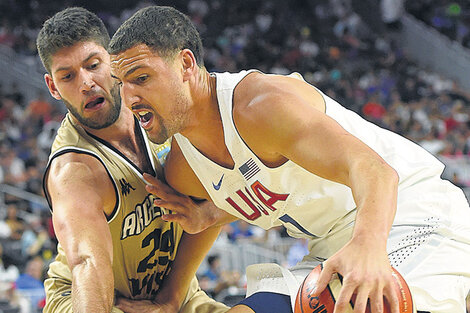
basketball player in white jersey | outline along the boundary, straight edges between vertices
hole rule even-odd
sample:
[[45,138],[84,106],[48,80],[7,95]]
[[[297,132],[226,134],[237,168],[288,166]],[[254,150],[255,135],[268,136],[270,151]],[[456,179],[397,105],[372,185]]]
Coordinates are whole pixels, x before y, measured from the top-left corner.
[[[407,139],[369,123],[307,83],[297,74],[286,76],[268,75],[255,71],[245,71],[235,74],[208,73],[203,65],[201,40],[193,25],[185,15],[170,7],[148,7],[139,11],[121,26],[110,41],[113,74],[120,84],[121,97],[137,116],[152,141],[162,143],[173,135],[172,148],[166,167],[167,181],[179,192],[203,199],[209,199],[231,215],[267,229],[283,224],[292,236],[310,239],[308,256],[290,271],[273,266],[248,269],[248,297],[230,312],[290,312],[300,282],[311,269],[322,261],[324,265],[314,296],[322,292],[334,271],[343,275],[343,286],[336,305],[335,313],[346,312],[352,296],[356,296],[354,313],[364,312],[369,300],[372,313],[383,312],[383,298],[387,299],[393,313],[398,313],[397,297],[392,290],[393,282],[390,266],[396,267],[410,285],[418,312],[465,313],[465,297],[470,287],[470,208],[461,190],[440,178],[444,166],[437,159]],[[184,220],[190,213],[177,207],[178,198],[173,195],[157,203],[165,207],[172,207],[181,213],[172,220]]]
[[200,235],[188,236],[177,223],[162,221],[162,209],[152,203],[153,196],[147,191],[142,172],[152,172],[159,177],[163,176],[162,164],[165,145],[151,144],[130,110],[121,105],[117,87],[110,74],[110,57],[106,50],[109,36],[103,22],[94,14],[82,8],[74,7],[58,12],[44,23],[37,40],[38,51],[47,71],[45,80],[52,96],[63,101],[68,110],[53,144],[44,180],[45,194],[51,206],[55,230],[59,240],[58,255],[50,267],[45,285],[47,297],[44,312],[142,312],[221,313],[227,311],[229,307],[210,299],[199,287],[194,273],[219,232],[216,228]]

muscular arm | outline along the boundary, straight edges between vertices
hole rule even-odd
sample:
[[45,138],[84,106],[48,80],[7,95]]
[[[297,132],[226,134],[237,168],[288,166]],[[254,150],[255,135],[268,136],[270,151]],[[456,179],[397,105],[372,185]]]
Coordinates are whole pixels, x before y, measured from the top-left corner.
[[252,96],[249,102],[241,95],[242,91],[235,93],[235,101],[239,100],[243,104],[234,108],[234,118],[236,125],[242,136],[259,157],[269,163],[281,163],[289,159],[313,173],[326,179],[350,186],[359,210],[354,235],[359,236],[372,233],[376,239],[386,240],[395,214],[398,177],[397,173],[380,156],[361,141],[343,128],[335,121],[324,113],[323,99],[314,88],[293,78],[277,77],[267,79],[260,74],[256,74],[261,82],[254,82],[254,77],[238,86],[246,93],[254,93],[256,89],[265,91]]
[[52,204],[53,212],[53,223],[59,241],[64,249],[72,275],[72,299],[74,312],[110,312],[112,307],[114,294],[114,282],[112,268],[112,241],[111,236],[105,215],[106,210],[110,213],[116,202],[114,190],[108,175],[104,168],[96,158],[83,154],[68,153],[56,158],[51,165],[46,181]]
[[172,269],[168,276],[164,279],[163,284],[153,301],[145,300],[134,300],[123,298],[117,298],[117,307],[127,313],[140,313],[149,312],[156,313],[179,312],[187,293],[192,280],[195,276],[197,269],[219,233],[220,229],[216,228],[212,228],[195,235],[184,233],[181,239],[176,257],[172,265]]
[[[326,270],[318,285],[318,292],[328,282],[332,272],[340,270],[345,277],[345,285],[349,284],[347,288],[343,288],[340,305],[347,302],[353,292],[359,292],[358,300],[367,303],[367,296],[371,296],[373,305],[382,301],[381,289],[391,278],[386,250],[386,241],[396,212],[398,175],[382,158],[365,144],[344,129],[335,121],[324,113],[325,108],[323,99],[313,87],[292,78],[274,77],[267,78],[261,74],[251,74],[237,88],[234,99],[234,121],[242,137],[257,155],[269,165],[278,166],[289,159],[313,173],[326,179],[346,185],[351,188],[358,210],[352,239],[345,247],[327,261]],[[379,283],[363,280],[368,276],[367,272],[378,278]],[[362,266],[355,266],[350,260],[354,260]]]
[[[158,303],[163,303],[169,299],[173,299],[179,305],[176,307],[180,308],[188,290],[189,285],[202,261],[216,239],[220,231],[220,227],[213,227],[197,234],[192,234],[184,233],[178,247],[178,251],[169,276],[164,281],[162,290],[157,294],[156,301]],[[185,285],[185,289],[181,287]]]

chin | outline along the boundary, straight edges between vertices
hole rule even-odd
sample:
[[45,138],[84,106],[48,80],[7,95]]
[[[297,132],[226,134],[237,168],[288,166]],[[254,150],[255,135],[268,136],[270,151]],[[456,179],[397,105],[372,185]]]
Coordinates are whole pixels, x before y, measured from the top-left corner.
[[159,134],[152,134],[151,132],[147,132],[148,137],[151,142],[158,144],[162,144],[168,139],[166,138],[162,138],[164,137]]

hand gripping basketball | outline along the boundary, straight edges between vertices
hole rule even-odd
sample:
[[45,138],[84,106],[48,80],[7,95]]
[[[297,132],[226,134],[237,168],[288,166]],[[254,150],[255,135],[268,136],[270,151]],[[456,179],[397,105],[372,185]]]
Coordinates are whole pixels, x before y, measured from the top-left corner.
[[[342,277],[336,273],[333,276],[327,287],[318,297],[313,297],[312,294],[322,268],[321,263],[305,278],[299,289],[296,299],[294,313],[331,313],[333,312],[337,297],[339,296],[342,284]],[[416,309],[414,306],[410,290],[406,282],[396,269],[392,268],[393,272],[392,275],[395,280],[395,290],[399,299],[399,313],[415,313]],[[384,301],[384,313],[390,313],[390,309],[386,301]],[[347,312],[353,312],[354,304],[354,297]],[[366,313],[371,313],[369,304],[366,309]]]

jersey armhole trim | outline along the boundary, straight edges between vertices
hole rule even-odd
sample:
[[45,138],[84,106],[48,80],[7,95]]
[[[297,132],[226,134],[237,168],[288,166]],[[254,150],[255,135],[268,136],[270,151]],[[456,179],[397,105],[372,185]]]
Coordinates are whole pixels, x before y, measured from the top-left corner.
[[88,150],[84,150],[74,147],[65,147],[64,149],[58,150],[55,154],[51,156],[48,162],[43,178],[43,188],[46,200],[48,202],[51,214],[53,210],[52,205],[47,187],[46,180],[52,161],[56,158],[67,153],[71,153],[86,154],[94,157],[99,160],[105,169],[109,177],[112,182],[116,197],[116,202],[112,212],[109,216],[104,212],[103,212],[105,216],[108,223],[112,221],[117,214],[120,204],[121,200],[116,183],[104,162],[98,155]]

